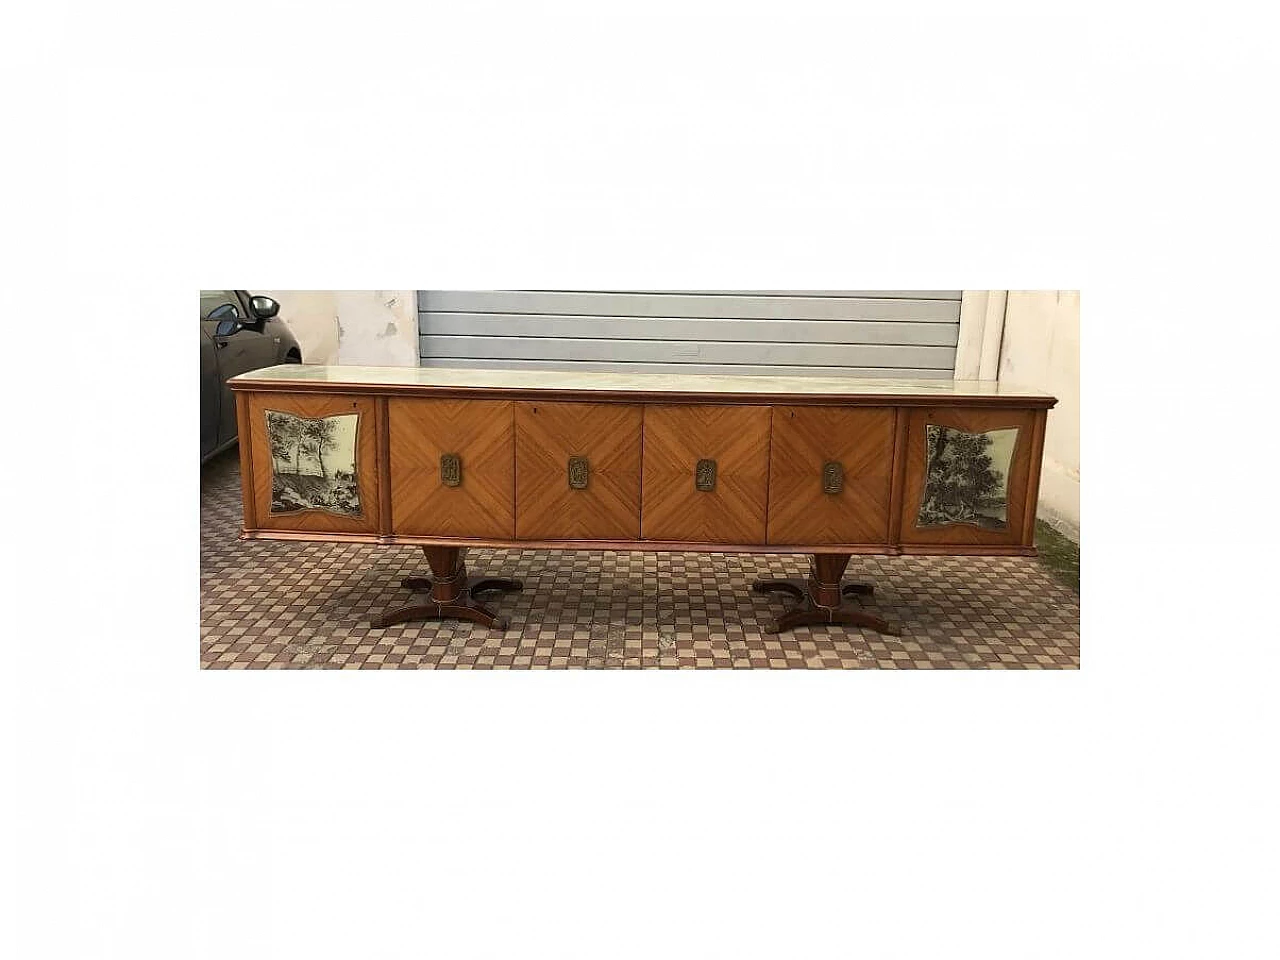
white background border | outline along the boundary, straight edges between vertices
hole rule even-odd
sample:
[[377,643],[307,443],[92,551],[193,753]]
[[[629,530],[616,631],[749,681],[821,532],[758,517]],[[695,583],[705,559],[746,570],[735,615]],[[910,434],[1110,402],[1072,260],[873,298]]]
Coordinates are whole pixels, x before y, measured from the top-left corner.
[[[258,3],[81,5],[67,16],[24,9],[4,78],[16,96],[11,273],[5,375],[18,420],[4,482],[9,511],[6,695],[12,755],[4,899],[19,957],[587,957],[1274,957],[1276,884],[1274,619],[1259,619],[1272,594],[1271,515],[1245,521],[1240,501],[1272,497],[1242,412],[1273,377],[1274,319],[1240,330],[1269,300],[1231,303],[1275,275],[1272,32],[1216,8],[1213,19],[1072,4],[1062,16],[991,4],[961,19],[951,4],[856,19],[822,7],[650,3],[626,17],[595,4],[477,5],[448,16],[414,5]],[[217,285],[256,288],[1082,288],[1085,319],[1084,669],[1057,673],[200,673],[194,292]],[[1205,466],[1188,437],[1213,435]]]

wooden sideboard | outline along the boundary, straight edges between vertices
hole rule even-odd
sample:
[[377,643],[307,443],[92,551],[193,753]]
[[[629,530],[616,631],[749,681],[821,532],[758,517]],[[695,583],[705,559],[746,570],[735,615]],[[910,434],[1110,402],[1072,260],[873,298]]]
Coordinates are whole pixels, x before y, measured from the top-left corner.
[[502,629],[507,623],[476,600],[481,592],[521,589],[517,580],[468,577],[464,557],[468,546],[805,553],[812,557],[810,576],[798,581],[758,581],[753,589],[790,595],[798,601],[778,619],[778,630],[814,623],[845,623],[895,633],[895,626],[859,608],[870,585],[840,582],[853,554],[1034,555],[1034,522],[1047,412],[1055,398],[995,382],[744,376],[638,375],[528,371],[306,366],[275,366],[235,377],[246,539],[358,541],[421,546],[433,576],[404,580],[404,587],[426,595],[373,621],[377,627],[409,619],[459,617]]

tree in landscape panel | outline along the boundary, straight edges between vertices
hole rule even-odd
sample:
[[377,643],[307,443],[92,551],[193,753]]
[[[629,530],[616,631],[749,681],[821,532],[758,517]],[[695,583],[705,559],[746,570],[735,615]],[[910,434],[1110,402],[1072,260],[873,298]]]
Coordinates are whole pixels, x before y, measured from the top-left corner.
[[[360,499],[354,471],[355,445],[358,414],[344,414],[321,418],[306,418],[271,410],[266,416],[273,470],[271,512],[287,513],[310,509],[320,509],[350,516],[361,516]],[[326,462],[326,455],[338,451],[339,463]]]
[[324,454],[337,448],[338,444],[335,436],[336,432],[336,424],[333,420],[327,419],[306,420],[302,429],[303,436],[307,445],[307,453],[319,465],[321,477],[328,478],[323,458]]
[[971,523],[982,526],[1004,527],[1006,520],[1004,513],[1006,502],[1004,492],[1005,470],[997,469],[990,451],[994,441],[990,433],[975,433],[929,424],[926,429],[927,461],[926,484],[917,523],[923,526],[953,523]]
[[276,458],[287,464],[292,456],[295,461],[293,473],[298,473],[298,444],[301,437],[302,423],[298,418],[274,411],[267,411],[266,416],[271,453],[274,470]]
[[[319,457],[318,450],[318,446],[315,440],[304,432],[304,433],[298,444],[299,457],[300,459],[304,457],[308,460],[314,460],[318,461]],[[300,469],[297,473],[302,474]]]

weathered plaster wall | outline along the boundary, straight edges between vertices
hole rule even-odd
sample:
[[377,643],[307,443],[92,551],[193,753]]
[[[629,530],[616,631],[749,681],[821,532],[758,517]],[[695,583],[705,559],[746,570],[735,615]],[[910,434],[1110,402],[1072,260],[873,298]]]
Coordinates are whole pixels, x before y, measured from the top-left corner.
[[1049,412],[1041,480],[1039,516],[1079,542],[1080,533],[1080,454],[1079,291],[1008,291],[1005,309],[998,375],[1000,380],[1048,391],[1058,398],[1058,405]]
[[415,366],[419,363],[416,291],[255,291],[276,298],[281,304],[280,315],[299,341],[304,364],[353,364],[399,366]]

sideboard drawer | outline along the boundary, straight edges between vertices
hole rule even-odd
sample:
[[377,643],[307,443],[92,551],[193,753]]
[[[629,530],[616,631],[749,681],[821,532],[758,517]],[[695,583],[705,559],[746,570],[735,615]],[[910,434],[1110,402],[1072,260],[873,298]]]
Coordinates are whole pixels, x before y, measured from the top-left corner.
[[377,432],[375,401],[367,397],[299,394],[250,394],[242,395],[238,403],[247,406],[248,443],[251,478],[246,478],[246,502],[251,501],[257,529],[269,530],[377,534],[379,527]]
[[409,536],[467,537],[511,539],[514,534],[514,476],[513,405],[511,401],[399,399],[388,400],[390,479],[393,533]]
[[1033,506],[1032,465],[1039,462],[1043,411],[939,407],[918,409],[903,413],[909,416],[900,539],[904,545],[1002,546],[1033,543],[1033,514],[1026,509]]
[[770,407],[766,406],[677,405],[646,405],[644,412],[642,511],[642,537],[647,540],[736,543],[747,544],[763,542],[768,479]]
[[640,459],[642,407],[625,404],[519,402],[515,408],[516,462],[516,535],[518,539],[638,539],[640,535]]
[[889,542],[889,531],[895,415],[893,408],[850,408],[807,406],[777,406],[773,407],[768,516],[768,543],[773,544],[883,544]]

